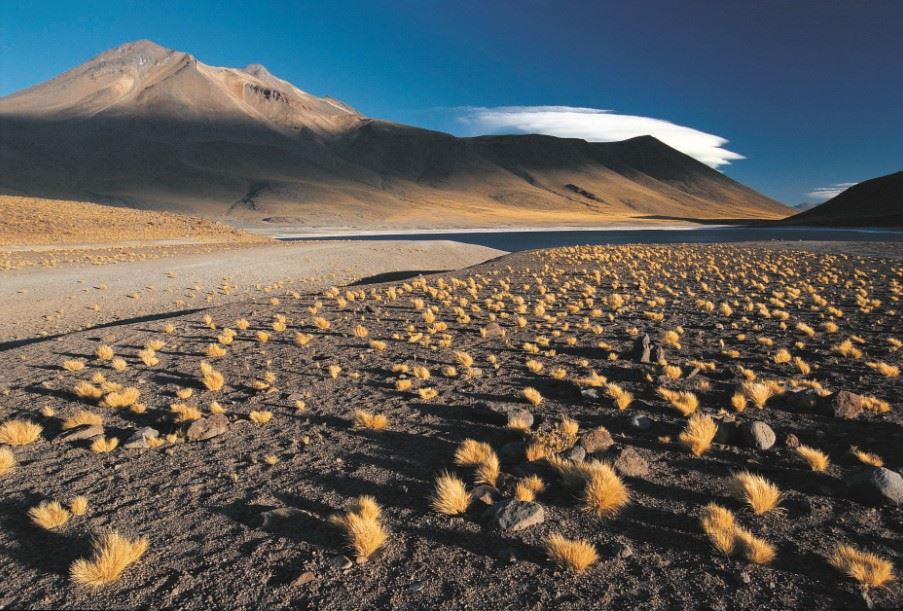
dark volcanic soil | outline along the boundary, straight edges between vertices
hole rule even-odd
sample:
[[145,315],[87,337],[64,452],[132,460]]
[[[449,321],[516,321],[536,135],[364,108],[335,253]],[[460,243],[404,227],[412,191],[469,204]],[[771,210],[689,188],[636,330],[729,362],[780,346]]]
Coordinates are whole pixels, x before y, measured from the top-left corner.
[[[899,310],[901,261],[727,246],[619,246],[522,253],[453,274],[341,290],[358,292],[344,305],[322,294],[234,304],[209,310],[216,331],[204,324],[201,314],[73,334],[0,353],[0,420],[29,419],[45,427],[40,440],[14,449],[19,465],[0,480],[0,607],[128,608],[153,607],[258,609],[293,606],[427,608],[837,608],[867,604],[856,583],[836,571],[826,560],[837,543],[848,543],[892,560],[898,575],[903,567],[903,510],[899,504],[867,505],[853,499],[843,482],[859,463],[849,452],[851,444],[880,456],[891,470],[903,466],[903,435],[898,378],[885,377],[866,364],[878,361],[900,366],[902,353],[889,339],[903,339]],[[601,519],[581,509],[580,492],[566,489],[544,461],[504,460],[500,491],[510,497],[518,475],[540,473],[548,486],[536,499],[545,509],[545,522],[513,533],[494,532],[482,519],[479,500],[463,518],[438,515],[428,505],[435,476],[446,468],[473,484],[473,470],[454,466],[454,450],[466,437],[490,443],[496,451],[521,438],[495,411],[529,409],[541,431],[569,416],[585,431],[604,425],[616,444],[594,458],[611,459],[631,447],[648,463],[648,475],[625,477],[633,502],[617,516]],[[768,451],[722,443],[697,458],[676,441],[687,420],[655,393],[659,385],[696,392],[704,413],[730,412],[738,421],[761,420],[773,426],[778,442]],[[116,583],[96,592],[72,584],[67,573],[72,560],[90,555],[90,536],[109,528],[150,539],[149,552]],[[336,569],[334,557],[349,553],[342,535],[327,519],[365,493],[376,497],[391,535],[387,546],[367,562]],[[777,547],[777,558],[767,567],[715,553],[699,525],[700,510],[713,500],[735,511],[738,522]],[[103,415],[108,437],[129,438],[129,429],[148,425],[177,436],[159,448],[92,453],[85,442],[54,442],[65,419],[83,408]],[[823,411],[791,407],[790,392],[803,379],[888,401],[892,410],[845,420]],[[195,389],[186,402],[207,411],[212,400],[221,402],[232,424],[226,432],[206,441],[188,441],[169,413],[178,388]],[[725,492],[730,473],[744,469],[765,475],[785,492],[784,511],[757,517]],[[146,413],[105,408],[73,396],[72,387],[99,372],[118,383],[139,388]],[[600,563],[580,576],[560,570],[546,559],[542,542],[552,532],[591,540],[600,552]],[[666,347],[667,361],[682,368],[681,380],[660,380],[661,366],[640,363],[631,352],[637,335],[648,334],[653,341],[682,325],[681,348]],[[88,513],[51,532],[31,525],[26,511],[43,500],[67,502],[80,493],[90,500]],[[740,366],[784,385],[789,392],[737,414],[729,399],[744,379]],[[592,370],[634,393],[634,404],[620,412],[599,386],[597,399],[583,396],[577,381]],[[789,434],[831,456],[828,472],[816,474],[784,443]],[[206,347],[241,317],[251,322],[219,358],[205,359]],[[427,366],[433,377],[396,392],[398,363]],[[385,431],[358,431],[350,427],[355,408],[388,415]],[[899,580],[867,594],[876,607],[900,607],[903,591]],[[199,382],[198,365],[204,359],[225,375],[226,389],[209,393]],[[165,341],[156,367],[147,368],[136,355],[152,338]],[[102,341],[129,365],[119,373],[93,355]],[[804,378],[794,363],[776,364],[772,356],[783,347],[813,368]],[[264,530],[261,513],[279,507],[301,510]],[[412,300],[435,306],[445,331],[425,322]],[[861,358],[838,356],[831,348],[852,336]],[[535,409],[520,397],[526,386],[538,388],[545,400]],[[469,352],[478,371],[466,376],[453,351]],[[247,420],[250,410],[270,410],[274,418],[264,426]],[[545,319],[534,312],[540,279],[547,295]],[[318,300],[329,330],[317,329],[310,310]],[[522,344],[546,337],[550,345],[528,355]],[[269,371],[277,377],[268,390],[251,387]],[[83,371],[63,371],[65,359],[86,360]],[[507,335],[481,337],[493,318]],[[654,421],[647,431],[630,425],[638,413]],[[693,359],[715,363],[715,370],[693,373]],[[307,347],[294,345],[295,330],[314,335]],[[424,402],[414,390],[435,387],[439,397]],[[271,329],[276,313],[287,317],[287,332]],[[526,370],[528,358],[545,365],[538,375]],[[457,366],[458,378],[443,376],[444,365]],[[367,347],[371,338],[387,342],[383,351]],[[258,329],[271,332],[267,344],[254,339]],[[801,321],[816,331],[811,338],[795,327]],[[355,325],[366,326],[369,338],[354,337]],[[565,380],[549,375],[557,366],[566,369]],[[407,341],[411,333],[424,333],[421,344]],[[333,364],[343,369],[334,380],[327,371]],[[822,325],[831,320],[840,328],[831,334]],[[624,296],[624,305],[616,311],[614,293]],[[728,316],[718,309],[726,301],[734,312]],[[389,286],[404,289],[391,300]],[[455,306],[472,318],[463,323]]]

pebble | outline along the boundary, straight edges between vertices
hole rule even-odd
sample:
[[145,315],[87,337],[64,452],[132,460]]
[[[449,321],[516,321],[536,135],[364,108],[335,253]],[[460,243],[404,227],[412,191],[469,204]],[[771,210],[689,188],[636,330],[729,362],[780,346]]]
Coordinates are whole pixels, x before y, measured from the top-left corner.
[[842,390],[829,396],[829,404],[832,412],[835,417],[847,420],[857,419],[863,412],[864,397],[860,395],[844,390]]
[[302,573],[292,582],[292,586],[296,586],[294,587],[305,585],[315,580],[316,576],[313,572],[307,571]]
[[352,568],[353,564],[351,559],[344,555],[337,555],[330,558],[329,561],[330,566],[342,570],[348,570]]
[[653,420],[646,416],[641,414],[636,414],[631,418],[630,423],[631,426],[639,430],[647,430],[651,428],[653,424]]

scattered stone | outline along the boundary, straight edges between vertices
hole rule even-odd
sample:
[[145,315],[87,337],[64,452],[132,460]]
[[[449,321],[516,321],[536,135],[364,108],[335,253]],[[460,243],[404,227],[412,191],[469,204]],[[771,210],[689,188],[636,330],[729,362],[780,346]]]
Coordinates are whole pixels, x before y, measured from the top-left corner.
[[342,570],[347,570],[352,569],[353,563],[351,559],[344,555],[337,555],[330,558],[329,563],[334,568]]
[[509,426],[515,424],[521,427],[532,428],[534,421],[533,414],[526,410],[520,409],[514,409],[507,413],[508,422]]
[[511,499],[499,502],[495,504],[487,510],[486,514],[492,526],[506,532],[515,532],[544,522],[544,508],[540,504],[533,502],[528,502]]
[[903,501],[903,477],[898,473],[887,468],[866,466],[853,470],[846,476],[844,481],[849,491],[850,495],[869,504],[878,505],[882,503],[899,504]]
[[648,475],[650,470],[647,462],[633,447],[624,447],[620,452],[613,465],[615,469],[623,475],[630,477],[640,477]]
[[766,423],[761,421],[743,422],[739,427],[739,432],[740,438],[744,445],[761,450],[768,450],[773,446],[776,440],[776,436],[774,430]]
[[812,411],[816,409],[819,403],[821,398],[815,390],[811,389],[797,391],[791,391],[786,394],[784,400],[787,407],[795,411]]
[[800,447],[800,442],[798,438],[795,434],[791,433],[785,437],[784,444],[787,448],[794,449]]
[[408,586],[408,591],[412,593],[421,592],[424,588],[426,584],[422,581],[417,581]]
[[213,414],[213,415],[199,419],[193,422],[188,429],[186,434],[188,439],[192,441],[203,441],[217,436],[227,431],[229,426],[228,418],[223,414]]
[[577,444],[585,450],[586,454],[592,454],[605,451],[613,445],[614,441],[610,433],[605,428],[598,428],[582,434]]
[[729,445],[735,444],[739,435],[739,425],[733,415],[727,414],[718,422],[718,426],[715,437],[715,441],[720,444]]
[[636,414],[631,418],[630,423],[631,426],[639,430],[646,430],[650,429],[653,425],[653,420],[646,416],[641,414]]
[[486,338],[503,337],[505,336],[505,331],[498,323],[494,322],[489,322],[482,330],[482,337]]
[[582,446],[576,445],[567,452],[565,456],[570,460],[576,462],[580,462],[585,460],[587,452]]
[[134,432],[124,443],[123,447],[129,449],[141,449],[149,447],[147,443],[149,439],[155,439],[159,437],[159,431],[151,427],[142,427]]
[[501,494],[498,489],[490,485],[482,484],[474,487],[471,491],[471,499],[474,501],[478,501],[488,505],[492,505],[502,498]]
[[633,551],[631,546],[627,544],[621,545],[617,555],[619,558],[624,559],[629,558],[633,555]]
[[300,575],[290,584],[294,587],[302,586],[314,581],[316,579],[316,575],[310,571],[306,571]]
[[587,388],[580,391],[583,399],[588,400],[599,400],[599,393],[597,389],[593,388]]
[[643,363],[651,363],[651,353],[652,347],[651,340],[648,334],[646,334],[639,338],[635,341],[633,349],[633,360]]
[[835,417],[847,420],[852,420],[858,418],[864,410],[864,397],[848,391],[842,390],[828,397],[830,407],[832,412]]
[[53,440],[56,442],[72,442],[92,439],[96,437],[104,435],[104,429],[102,425],[83,424],[63,431]]

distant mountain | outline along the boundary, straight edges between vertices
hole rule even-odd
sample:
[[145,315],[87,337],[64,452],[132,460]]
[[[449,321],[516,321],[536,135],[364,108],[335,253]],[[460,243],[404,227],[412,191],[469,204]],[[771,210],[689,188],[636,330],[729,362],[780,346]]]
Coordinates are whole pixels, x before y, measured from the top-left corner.
[[816,202],[802,202],[802,203],[792,206],[793,210],[797,211],[797,213],[812,209],[820,205],[820,203]]
[[851,226],[903,226],[903,171],[860,182],[819,206],[784,220],[783,223],[796,224]]
[[463,138],[365,117],[342,101],[308,94],[256,64],[243,69],[210,67],[183,52],[169,50],[145,40],[112,49],[48,82],[0,99],[0,192],[91,201],[151,209],[173,210],[213,217],[309,225],[464,226],[511,224],[592,223],[649,216],[777,219],[789,214],[791,210],[649,136],[620,142],[598,143],[534,135]]

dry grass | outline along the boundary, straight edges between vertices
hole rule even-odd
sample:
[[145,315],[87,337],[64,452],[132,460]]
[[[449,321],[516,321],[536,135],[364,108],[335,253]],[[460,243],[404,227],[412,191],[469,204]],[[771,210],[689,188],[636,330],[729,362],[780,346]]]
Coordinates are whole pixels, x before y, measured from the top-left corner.
[[831,463],[827,455],[821,451],[806,445],[801,445],[794,451],[808,463],[812,471],[819,472],[825,472]]
[[734,515],[730,510],[714,503],[709,503],[703,510],[700,522],[703,530],[716,550],[727,556],[733,554],[735,543],[734,531],[736,527]]
[[545,484],[539,476],[532,475],[519,481],[515,488],[514,496],[517,500],[531,502],[535,500],[537,494],[545,490]]
[[431,500],[431,505],[436,512],[447,515],[458,515],[466,512],[471,500],[471,496],[467,491],[464,482],[455,476],[444,471],[436,480],[434,494]]
[[776,555],[776,551],[774,547],[766,541],[754,535],[746,529],[737,527],[735,531],[735,537],[748,561],[753,563],[762,565],[770,563]]
[[659,387],[656,392],[663,398],[668,401],[671,406],[680,412],[683,416],[687,417],[693,414],[697,409],[699,405],[698,398],[692,392],[684,391],[674,391],[663,387]]
[[837,545],[833,551],[829,561],[833,566],[855,580],[864,588],[875,588],[884,586],[895,578],[893,571],[893,563],[871,552],[865,552],[848,545]]
[[12,450],[7,447],[0,447],[0,478],[6,475],[15,468],[16,464],[15,456]]
[[264,425],[270,422],[273,416],[272,412],[263,410],[253,410],[249,412],[249,420],[254,423],[260,425]]
[[684,430],[680,433],[679,438],[682,444],[689,448],[694,455],[701,456],[710,448],[718,429],[717,423],[709,416],[701,413],[697,413],[692,416]]
[[542,403],[543,397],[539,391],[532,387],[527,387],[522,390],[522,395],[532,406],[537,407]]
[[767,383],[752,381],[745,381],[741,387],[744,396],[760,409],[764,407],[767,401],[772,397],[774,393],[772,389]]
[[366,429],[378,431],[385,429],[388,423],[388,418],[382,414],[374,414],[365,410],[357,410],[354,414],[353,428],[359,430]]
[[149,544],[147,538],[129,539],[124,537],[117,532],[113,531],[102,535],[93,542],[93,556],[92,560],[80,559],[75,561],[70,568],[70,575],[73,581],[79,584],[93,588],[98,588],[116,581],[120,578],[124,570],[139,560],[146,551]]
[[74,428],[83,425],[103,425],[103,419],[101,415],[85,410],[81,410],[73,416],[66,419],[63,423],[63,429],[66,430]]
[[64,525],[70,519],[70,512],[66,509],[57,501],[45,501],[36,506],[29,509],[28,514],[31,521],[39,527],[48,530],[56,529]]
[[855,448],[851,448],[851,454],[862,463],[865,464],[877,467],[884,467],[884,462],[882,458],[876,454],[860,450],[854,447]]
[[129,387],[121,390],[108,393],[102,400],[101,405],[112,409],[119,409],[129,407],[137,402],[140,397],[140,390],[133,387]]
[[555,564],[564,569],[580,573],[584,572],[598,561],[598,554],[594,545],[586,540],[571,540],[553,532],[546,541],[546,554]]
[[28,445],[35,442],[40,436],[43,429],[40,425],[24,420],[11,420],[0,425],[0,444],[6,444],[12,446],[19,446]]
[[223,388],[225,381],[224,376],[218,371],[213,368],[210,364],[203,360],[200,364],[200,369],[202,376],[202,381],[205,387],[210,391],[218,391]]
[[900,371],[900,367],[883,362],[867,362],[866,365],[883,376],[891,378],[899,377]]
[[108,439],[104,437],[98,437],[91,443],[90,448],[92,452],[99,453],[108,453],[113,451],[119,445],[119,438],[113,437]]
[[381,521],[381,509],[372,496],[362,496],[358,499],[356,508],[341,515],[337,514],[330,517],[330,521],[344,530],[349,546],[359,558],[368,558],[376,551],[383,546],[388,539],[388,533]]
[[733,474],[728,487],[731,494],[740,501],[747,503],[756,515],[760,515],[777,510],[782,499],[782,494],[778,487],[761,476],[745,471]]
[[80,381],[74,385],[73,393],[79,398],[96,400],[101,398],[103,395],[103,391],[87,381]]
[[80,516],[84,515],[87,511],[89,503],[87,497],[81,495],[74,497],[70,503],[70,507],[69,508],[72,514],[76,516]]
[[617,514],[630,502],[630,494],[628,489],[615,472],[611,466],[605,463],[596,463],[590,472],[584,488],[583,495],[584,509],[592,512],[598,517],[608,517]]
[[466,439],[457,447],[454,457],[455,463],[461,466],[476,466],[487,461],[494,452],[489,444],[471,439]]

